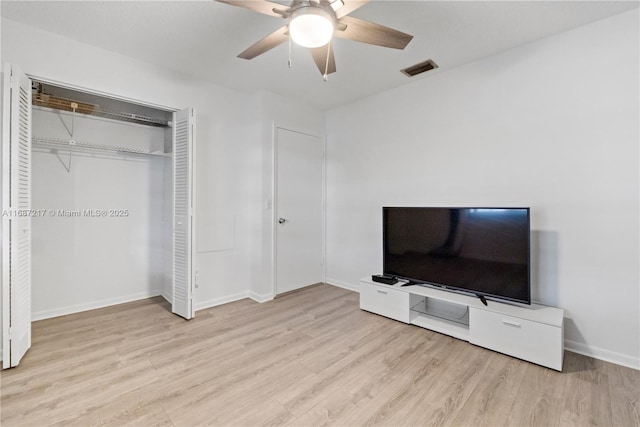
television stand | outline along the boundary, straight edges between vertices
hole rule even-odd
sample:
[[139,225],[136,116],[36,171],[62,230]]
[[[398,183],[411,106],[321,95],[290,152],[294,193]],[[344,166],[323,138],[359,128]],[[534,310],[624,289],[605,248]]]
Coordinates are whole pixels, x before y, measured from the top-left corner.
[[423,286],[405,286],[406,282],[400,282],[392,286],[377,284],[368,279],[361,279],[360,284],[360,308],[367,311],[454,337],[480,346],[560,371],[562,370],[564,347],[563,322],[563,309],[533,304],[525,307],[490,300],[486,306],[476,297]]

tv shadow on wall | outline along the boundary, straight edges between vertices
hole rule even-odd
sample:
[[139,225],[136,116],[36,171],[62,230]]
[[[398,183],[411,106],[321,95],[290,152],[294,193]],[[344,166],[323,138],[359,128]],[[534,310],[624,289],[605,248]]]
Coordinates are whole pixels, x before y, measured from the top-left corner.
[[540,230],[531,230],[531,284],[532,300],[545,305],[558,306],[558,295],[559,233],[556,231]]

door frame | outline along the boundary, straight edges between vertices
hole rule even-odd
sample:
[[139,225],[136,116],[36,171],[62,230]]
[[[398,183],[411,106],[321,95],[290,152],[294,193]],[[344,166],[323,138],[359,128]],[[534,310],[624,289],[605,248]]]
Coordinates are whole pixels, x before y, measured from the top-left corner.
[[271,178],[271,213],[270,217],[271,223],[271,258],[270,262],[271,272],[271,292],[272,298],[277,297],[277,263],[278,259],[277,248],[277,228],[278,208],[277,204],[278,196],[278,182],[277,178],[278,174],[278,130],[284,130],[317,138],[321,141],[322,149],[322,157],[321,161],[322,179],[321,195],[322,199],[322,228],[321,233],[322,237],[321,278],[322,282],[326,282],[326,253],[327,187],[326,176],[327,178],[326,163],[327,156],[326,145],[326,136],[302,129],[296,126],[285,125],[274,121],[272,125],[271,166],[272,171]]

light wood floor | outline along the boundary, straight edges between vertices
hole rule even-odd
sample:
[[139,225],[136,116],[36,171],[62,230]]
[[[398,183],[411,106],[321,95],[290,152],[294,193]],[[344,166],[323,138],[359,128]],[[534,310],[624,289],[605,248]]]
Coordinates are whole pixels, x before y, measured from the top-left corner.
[[195,319],[187,322],[169,313],[169,306],[161,297],[37,322],[33,326],[33,346],[19,367],[1,373],[1,420],[3,426],[92,425],[190,426],[195,425],[388,425],[589,426],[640,426],[639,406],[640,372],[567,352],[563,374],[515,359],[442,335],[358,310],[358,294],[327,285],[317,285],[262,304],[244,300],[198,312]]

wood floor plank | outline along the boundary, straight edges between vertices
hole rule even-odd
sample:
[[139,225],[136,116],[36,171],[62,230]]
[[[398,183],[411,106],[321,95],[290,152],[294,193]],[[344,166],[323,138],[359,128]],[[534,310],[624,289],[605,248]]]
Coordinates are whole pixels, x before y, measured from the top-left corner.
[[612,426],[629,426],[640,427],[640,371],[625,367],[608,363],[603,363],[602,365],[607,375],[611,402]]
[[560,424],[564,426],[611,426],[612,422],[610,392],[607,373],[602,368],[602,363],[592,358],[578,355],[570,352],[565,358],[566,380],[567,381],[560,420]]
[[498,426],[505,425],[515,399],[521,386],[527,362],[497,353],[489,353],[490,362],[482,379],[476,386],[451,425],[461,425],[466,423],[476,426]]
[[[443,372],[435,382],[425,383],[423,379],[413,392],[409,394],[397,407],[396,411],[388,417],[388,422],[395,425],[422,425],[437,426],[450,425],[475,388],[486,370],[490,357],[467,343],[455,340],[454,344],[458,347],[453,356],[444,360]],[[429,417],[425,418],[423,413],[428,413]]]
[[[449,354],[455,354],[456,350],[461,348],[457,340],[445,337],[440,346],[433,347],[432,351],[419,352],[416,360],[402,364],[406,369],[390,380],[385,387],[380,387],[376,393],[371,393],[371,398],[358,401],[354,410],[339,417],[338,424],[347,425],[397,425],[391,421],[394,417],[405,415],[400,410],[410,401],[416,398],[416,394],[421,394],[438,382],[440,377],[446,372],[446,365],[445,360]],[[420,413],[425,414],[421,409]]]
[[73,420],[80,424],[85,420],[91,424],[100,417],[96,414],[102,406],[126,391],[137,388],[143,388],[152,384],[157,380],[155,372],[147,361],[142,361],[137,364],[113,370],[78,383],[61,386],[55,385],[44,395],[23,399],[15,405],[20,412],[5,413],[7,406],[3,400],[2,423],[8,425],[25,425],[24,420],[29,420],[32,425],[46,425],[58,423],[64,424]]
[[295,417],[290,421],[289,425],[304,426],[315,426],[342,425],[337,421],[346,414],[355,412],[355,405],[347,399],[345,399],[343,393],[334,393],[327,396],[322,397],[313,408]]
[[18,368],[0,372],[0,423],[4,426],[98,425],[179,426],[206,425],[274,426],[345,425],[483,425],[534,426],[593,425],[638,426],[640,371],[631,370],[568,352],[563,374],[471,345],[466,342],[359,310],[359,294],[325,284],[296,291],[262,304],[247,299],[202,310],[189,322],[171,314],[169,305],[159,297],[33,323],[33,345]]
[[566,375],[534,364],[526,364],[521,384],[504,426],[559,426],[567,380]]
[[102,426],[120,426],[124,425],[157,426],[173,426],[171,419],[161,407],[147,405],[142,393],[137,390],[124,392],[95,411],[100,419]]

